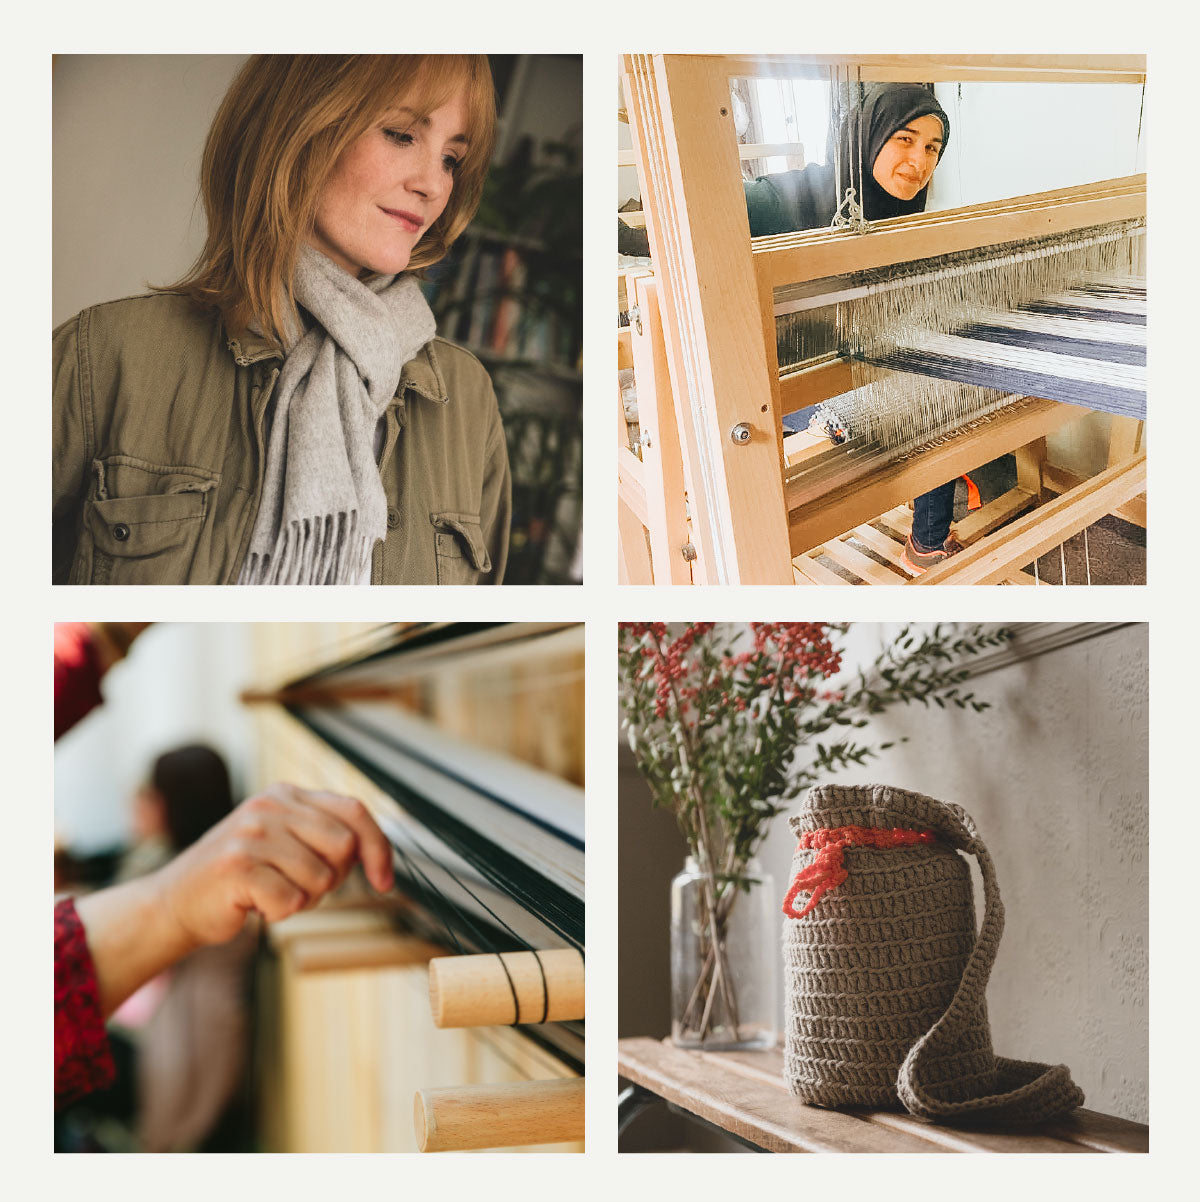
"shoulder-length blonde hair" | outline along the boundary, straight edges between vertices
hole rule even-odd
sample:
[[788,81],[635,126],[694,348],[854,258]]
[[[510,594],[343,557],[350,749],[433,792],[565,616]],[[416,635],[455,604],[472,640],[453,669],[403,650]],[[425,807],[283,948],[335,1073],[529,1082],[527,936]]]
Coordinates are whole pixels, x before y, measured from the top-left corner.
[[408,269],[418,271],[440,260],[471,220],[479,203],[493,144],[496,115],[494,84],[485,55],[256,55],[247,61],[225,96],[210,129],[203,156],[200,188],[208,226],[206,245],[186,277],[163,290],[179,292],[219,309],[231,333],[240,335],[252,324],[282,343],[296,316],[291,284],[299,248],[312,230],[321,193],[341,153],[401,102],[419,118],[430,114],[461,90],[466,100],[468,144],[455,172],[454,185],[446,208],[415,246]]

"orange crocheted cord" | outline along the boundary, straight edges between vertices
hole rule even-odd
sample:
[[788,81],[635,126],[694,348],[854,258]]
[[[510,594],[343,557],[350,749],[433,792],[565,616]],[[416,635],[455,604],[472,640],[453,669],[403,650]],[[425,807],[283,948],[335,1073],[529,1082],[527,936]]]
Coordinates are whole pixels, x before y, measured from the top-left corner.
[[[920,831],[902,828],[868,828],[857,825],[803,832],[797,849],[817,850],[817,855],[809,865],[797,874],[783,902],[783,913],[790,918],[800,919],[812,911],[825,893],[847,880],[848,873],[843,864],[843,850],[848,847],[865,847],[888,849],[936,842],[937,834],[930,830]],[[797,911],[793,905],[797,895],[801,891],[810,893],[810,899],[802,910]]]

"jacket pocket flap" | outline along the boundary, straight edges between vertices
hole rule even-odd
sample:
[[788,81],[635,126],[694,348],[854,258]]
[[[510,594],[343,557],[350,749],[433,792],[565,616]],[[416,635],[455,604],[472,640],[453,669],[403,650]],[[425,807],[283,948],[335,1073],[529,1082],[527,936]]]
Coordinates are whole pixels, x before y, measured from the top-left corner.
[[439,555],[448,556],[455,555],[467,558],[477,572],[487,572],[491,570],[491,561],[485,543],[479,515],[446,512],[431,515],[431,521],[437,531],[437,550]]
[[160,465],[127,455],[113,455],[101,460],[94,460],[93,467],[96,477],[96,496],[102,500],[126,497],[138,497],[154,494],[204,493],[214,488],[220,480],[216,473],[195,465],[182,466]]
[[200,491],[93,500],[88,507],[86,521],[97,550],[108,555],[120,557],[142,557],[168,550],[189,539],[194,532],[194,525],[204,518],[206,498]]

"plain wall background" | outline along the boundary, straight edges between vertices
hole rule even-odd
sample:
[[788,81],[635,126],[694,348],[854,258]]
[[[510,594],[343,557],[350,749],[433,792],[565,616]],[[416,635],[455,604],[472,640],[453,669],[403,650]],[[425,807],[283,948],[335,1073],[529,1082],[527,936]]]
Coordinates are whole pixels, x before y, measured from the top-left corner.
[[[861,743],[908,737],[909,741],[834,779],[848,783],[888,783],[959,803],[973,816],[995,861],[1007,923],[987,994],[994,1045],[999,1055],[1068,1064],[1091,1108],[1145,1123],[1148,1113],[1148,737],[1147,626],[1126,625],[1044,652],[979,675],[966,685],[993,708],[979,714],[917,706],[894,708],[859,733]],[[668,964],[669,881],[681,866],[685,850],[669,811],[651,810],[649,796],[622,738],[619,775],[619,1035],[669,1035]],[[760,855],[782,899],[795,843],[783,814],[774,823]],[[844,663],[848,670],[869,662],[898,626],[856,623],[849,633]],[[1051,628],[1025,628],[1026,641]]]
[[930,185],[928,211],[949,208],[1113,178],[1146,171],[1146,139],[1143,121],[1143,87],[1135,84],[951,82],[936,84],[934,91],[951,122],[950,143]]
[[200,161],[207,132],[222,97],[245,57],[234,55],[59,55],[54,62],[53,89],[52,313],[55,326],[89,305],[145,292],[147,284],[170,284],[182,276],[202,248],[206,224],[198,193]]

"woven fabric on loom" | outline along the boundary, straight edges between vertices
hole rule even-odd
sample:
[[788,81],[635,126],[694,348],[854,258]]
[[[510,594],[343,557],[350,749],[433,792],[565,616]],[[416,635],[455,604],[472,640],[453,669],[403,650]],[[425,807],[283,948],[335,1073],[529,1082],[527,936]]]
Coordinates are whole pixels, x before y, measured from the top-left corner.
[[[945,1120],[972,1118],[1008,1123],[1044,1121],[1082,1105],[1083,1096],[1064,1067],[1008,1060],[993,1054],[984,993],[1004,921],[991,860],[969,817],[961,809],[906,790],[872,785],[815,787],[790,825],[801,841],[792,863],[792,880],[829,853],[818,849],[832,839],[842,867],[812,891],[818,902],[803,916],[785,919],[783,942],[786,996],[785,1080],[792,1094],[817,1105],[904,1106],[913,1113]],[[987,903],[983,926],[977,936],[969,867],[956,848],[978,857]],[[898,830],[921,834],[878,840],[886,846],[857,846],[843,828],[872,828],[887,836]]]
[[[393,804],[372,809],[393,850],[397,892],[405,896],[404,921],[411,929],[457,953],[498,953],[571,947],[584,950],[584,801],[582,787],[456,734],[388,700],[378,700],[379,691],[421,678],[413,663],[436,665],[492,649],[530,651],[540,637],[551,638],[567,624],[444,623],[423,625],[381,641],[380,645],[293,683],[289,712],[373,783]],[[583,1021],[520,1024],[526,1036],[579,1072],[583,1066]],[[317,685],[348,690],[337,704],[303,688]]]
[[911,331],[902,345],[868,357],[868,362],[897,370],[1007,392],[1067,402],[1120,415],[1144,418],[1146,410],[1146,288],[1093,285],[1070,289],[1011,310],[984,314],[948,333]]

